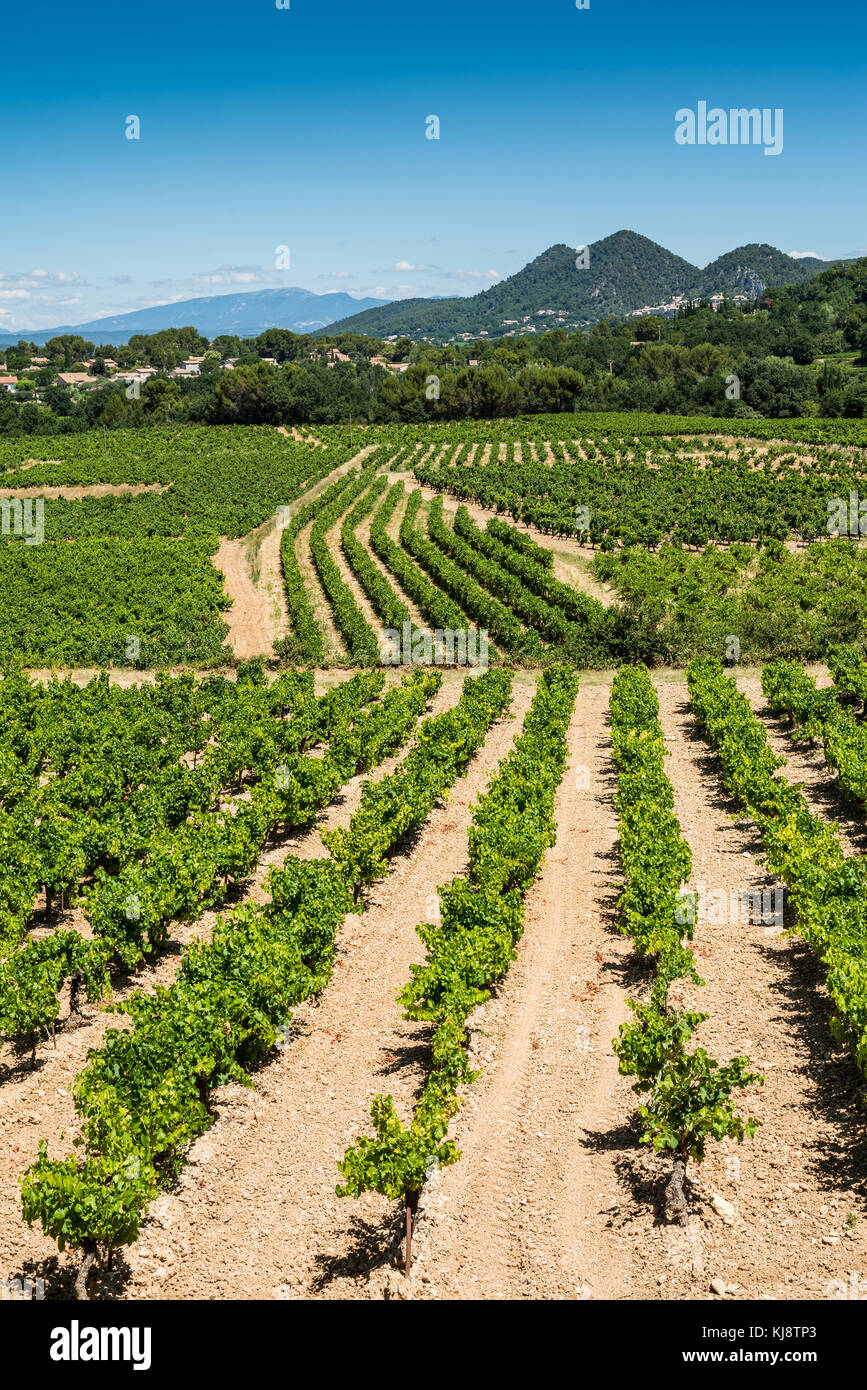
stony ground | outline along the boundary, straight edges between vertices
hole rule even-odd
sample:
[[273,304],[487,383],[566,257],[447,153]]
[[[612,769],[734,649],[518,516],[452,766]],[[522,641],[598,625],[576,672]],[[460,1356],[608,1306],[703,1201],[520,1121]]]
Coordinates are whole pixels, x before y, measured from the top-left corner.
[[[472,1018],[473,1057],[481,1072],[452,1127],[462,1159],[435,1176],[421,1200],[410,1279],[399,1271],[403,1212],[372,1194],[356,1202],[335,1196],[337,1161],[355,1136],[369,1129],[369,1103],[378,1092],[390,1092],[406,1116],[423,1077],[428,1037],[425,1027],[404,1022],[394,996],[422,951],[413,927],[428,916],[436,887],[464,869],[471,805],[507,751],[532,698],[533,675],[517,676],[512,719],[500,721],[452,794],[370,895],[365,913],[346,919],[335,976],[321,997],[297,1010],[291,1037],[255,1075],[253,1088],[227,1087],[218,1096],[219,1121],[195,1144],[179,1183],[155,1203],[138,1242],[98,1284],[99,1296],[113,1298],[333,1298],[824,1299],[866,1271],[867,1167],[862,1083],[847,1057],[833,1043],[820,971],[806,947],[771,920],[753,923],[729,904],[739,893],[771,888],[754,830],[727,802],[713,757],[694,729],[682,680],[658,681],[675,807],[693,854],[693,886],[703,884],[718,904],[696,928],[695,947],[705,988],[681,985],[679,1001],[709,1013],[698,1040],[721,1060],[746,1052],[766,1078],[740,1101],[761,1126],[747,1144],[710,1144],[707,1160],[691,1182],[689,1227],[669,1224],[661,1213],[667,1163],[638,1144],[635,1096],[617,1068],[610,1041],[648,981],[614,922],[619,863],[607,714],[609,682],[598,675],[582,682],[569,735],[570,761],[557,800],[558,839],[527,899],[526,929],[516,961],[492,999]],[[108,1021],[91,1007],[81,1023],[40,1048],[36,1068],[7,1048],[0,1056],[0,1279],[26,1273],[47,1277],[49,1296],[68,1296],[76,1261],[20,1222],[16,1180],[45,1136],[56,1154],[64,1151],[75,1126],[68,1085]],[[765,708],[757,679],[740,681],[815,811],[840,823],[850,849],[864,849],[864,822],[842,801],[818,751],[796,744]],[[266,868],[287,854],[321,854],[320,828],[345,823],[359,802],[361,779],[355,779],[312,832],[268,853],[247,891],[258,897]],[[169,982],[178,960],[170,951],[142,983]],[[434,709],[456,700],[461,677],[448,674]]]

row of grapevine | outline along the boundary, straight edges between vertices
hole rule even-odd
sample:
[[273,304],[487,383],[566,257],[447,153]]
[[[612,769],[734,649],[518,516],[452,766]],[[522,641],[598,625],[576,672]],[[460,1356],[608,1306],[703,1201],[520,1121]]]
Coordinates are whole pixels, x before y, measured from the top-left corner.
[[287,659],[319,664],[323,661],[325,652],[324,635],[315,615],[302,575],[296,550],[296,542],[301,530],[324,510],[328,510],[335,501],[359,477],[356,469],[335,480],[321,496],[299,508],[282,531],[280,552],[283,584],[291,632],[287,638],[280,639],[275,645],[275,651]]
[[497,518],[490,518],[487,529],[491,536],[503,544],[507,545],[526,558],[550,570],[553,569],[553,553],[549,548],[541,546],[525,533]]
[[422,499],[421,491],[417,490],[410,495],[400,529],[400,543],[447,594],[456,601],[470,618],[487,628],[496,644],[510,655],[538,663],[542,657],[543,651],[538,635],[526,629],[509,609],[495,599],[415,526]]
[[781,660],[770,663],[762,671],[762,689],[773,711],[787,714],[807,738],[821,738],[827,764],[837,771],[840,785],[863,804],[867,804],[867,726],[858,723],[850,710],[838,704],[833,690],[819,689],[800,663]]
[[363,519],[380,503],[383,494],[388,488],[387,477],[380,477],[344,519],[341,531],[341,548],[348,564],[385,628],[403,632],[404,624],[409,623],[411,634],[416,633],[409,610],[371,558],[367,550],[357,538],[356,529]]
[[423,824],[444,788],[451,783],[481,745],[491,722],[507,708],[511,689],[511,674],[499,668],[476,680],[466,680],[458,705],[439,716],[422,730],[417,744],[395,774],[381,783],[367,783],[363,789],[361,805],[348,828],[323,832],[323,842],[353,888],[357,901],[364,886],[374,882],[387,870],[386,857],[396,843]]
[[432,541],[463,570],[474,578],[489,595],[489,602],[494,609],[501,604],[521,622],[536,630],[547,642],[559,645],[565,653],[569,650],[573,627],[561,611],[524,586],[524,582],[508,569],[490,558],[484,550],[471,544],[463,533],[465,528],[474,526],[465,512],[464,529],[452,529],[446,525],[443,516],[443,498],[439,496],[430,503],[428,515],[428,533]]
[[524,896],[539,871],[546,849],[555,842],[554,800],[567,760],[566,735],[578,687],[577,673],[567,666],[544,671],[520,736],[475,807],[469,834],[469,871],[439,888],[440,921],[415,928],[427,950],[424,964],[411,967],[413,978],[398,995],[407,1019],[428,1021],[434,1025],[429,1073],[408,1126],[400,1121],[391,1096],[377,1096],[370,1111],[376,1138],[360,1137],[348,1150],[339,1166],[345,1182],[337,1189],[340,1195],[357,1197],[369,1189],[404,1202],[407,1213],[407,1273],[411,1262],[412,1216],[431,1164],[451,1164],[460,1156],[453,1141],[447,1138],[449,1122],[458,1109],[458,1087],[475,1079],[467,1058],[467,1018],[474,1007],[489,998],[493,985],[508,971],[524,928]]
[[406,551],[389,536],[387,526],[404,497],[404,484],[398,481],[392,487],[374,516],[369,533],[371,546],[375,554],[394,576],[404,593],[408,595],[434,630],[456,632],[467,626],[463,611],[409,558]]
[[[306,824],[317,810],[330,801],[342,783],[384,756],[384,749],[404,740],[441,680],[437,672],[415,672],[364,715],[360,712],[382,689],[385,677],[379,672],[359,673],[318,700],[307,717],[286,725],[287,737],[260,754],[262,762],[248,800],[221,814],[217,810],[193,816],[173,833],[156,834],[145,859],[131,861],[113,876],[99,870],[85,907],[94,936],[85,943],[73,931],[32,942],[0,964],[0,1031],[12,1037],[53,1025],[58,1009],[58,990],[64,979],[80,972],[89,998],[99,998],[108,990],[110,962],[130,969],[162,949],[173,920],[193,920],[225,899],[230,884],[250,875],[268,836],[280,826],[287,832]],[[323,758],[309,757],[297,749],[328,735],[331,743]]]
[[862,710],[867,704],[867,660],[858,648],[848,645],[842,645],[830,648],[826,655],[825,660],[838,691],[843,695],[861,702]]
[[319,511],[310,533],[310,549],[316,571],[332,610],[335,624],[345,644],[349,660],[358,665],[376,665],[380,658],[380,644],[377,634],[369,625],[348,586],[344,581],[328,545],[327,534],[339,519],[348,504],[353,503],[372,483],[377,467],[376,463],[366,467],[358,478],[329,505]]
[[858,1067],[867,1073],[867,858],[845,855],[836,829],[813,816],[800,789],[775,773],[786,761],[773,753],[765,729],[718,661],[702,659],[693,662],[688,671],[690,702],[702,730],[719,755],[725,784],[732,796],[747,809],[760,830],[769,869],[786,883],[800,934],[809,943],[827,970],[827,986],[836,1011],[831,1023],[836,1038],[850,1049]]
[[[360,886],[357,864],[344,858],[292,861],[269,875],[270,903],[246,905],[215,925],[212,941],[195,943],[185,951],[177,983],[152,994],[140,993],[116,1008],[132,1021],[130,1031],[110,1030],[73,1086],[85,1157],[52,1160],[43,1140],[38,1159],[22,1179],[22,1210],[27,1222],[39,1221],[45,1234],[84,1253],[78,1288],[84,1296],[87,1270],[100,1247],[110,1250],[135,1240],[149,1202],[178,1175],[190,1142],[214,1122],[211,1090],[229,1080],[248,1082],[248,1072],[264,1059],[291,1018],[291,1007],[326,986],[332,972],[338,929]],[[493,720],[509,705],[511,678],[498,670],[466,682],[457,709],[427,720],[407,764],[380,784],[386,790],[378,801],[391,836],[387,841],[370,822],[370,794],[349,826],[348,843],[358,843],[353,825],[360,816],[377,837],[377,861],[381,867],[407,827],[405,817],[385,810],[389,803],[412,798],[411,824],[420,824],[433,803],[464,770]]]
[[632,1090],[649,1098],[639,1111],[643,1129],[641,1140],[675,1159],[666,1195],[669,1208],[683,1217],[686,1211],[684,1185],[689,1159],[703,1160],[707,1137],[744,1139],[754,1132],[755,1122],[736,1115],[731,1093],[763,1078],[748,1072],[749,1058],[738,1056],[722,1067],[700,1046],[688,1052],[688,1043],[707,1014],[673,1008],[668,997],[672,983],[682,978],[703,985],[685,940],[692,940],[695,917],[695,895],[683,894],[680,887],[691,875],[691,855],[675,813],[672,787],[665,772],[666,749],[658,716],[658,698],[646,667],[624,667],[618,672],[612,687],[610,703],[613,754],[618,773],[616,797],[624,886],[619,903],[619,928],[634,941],[637,954],[653,966],[653,984],[649,1003],[629,1003],[635,1019],[622,1025],[613,1044],[621,1074],[636,1077]]
[[31,920],[37,893],[44,888],[46,922],[56,901],[72,900],[94,870],[116,871],[119,864],[144,854],[157,831],[179,825],[191,812],[204,808],[246,767],[255,765],[257,741],[270,738],[276,725],[313,698],[311,673],[285,672],[270,687],[256,662],[240,667],[237,682],[214,676],[197,684],[193,676],[160,675],[155,683],[124,690],[110,684],[105,672],[80,690],[70,681],[51,680],[44,688],[20,675],[0,681],[0,843],[5,851],[0,879],[0,955],[18,946]]

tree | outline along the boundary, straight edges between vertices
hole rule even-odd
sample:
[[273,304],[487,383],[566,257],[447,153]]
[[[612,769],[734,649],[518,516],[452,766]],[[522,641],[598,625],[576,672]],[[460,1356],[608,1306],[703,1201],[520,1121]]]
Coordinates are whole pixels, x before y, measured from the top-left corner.
[[61,359],[66,370],[70,370],[73,361],[89,357],[93,354],[94,344],[75,334],[64,334],[51,339],[46,343],[43,355]]
[[142,388],[142,398],[147,414],[154,418],[165,420],[170,419],[176,409],[181,397],[180,387],[177,381],[170,381],[163,377],[154,377],[147,381]]
[[213,349],[218,355],[221,361],[231,358],[236,358],[240,356],[241,352],[241,343],[239,338],[235,335],[218,335],[215,339],[213,345]]
[[268,396],[269,381],[273,379],[273,370],[264,364],[259,363],[255,366],[237,366],[234,371],[224,373],[217,384],[216,401],[217,420],[228,423],[258,423],[265,419]]
[[297,338],[290,330],[274,328],[265,331],[255,339],[255,350],[259,357],[271,357],[276,359],[278,363],[291,360],[294,355]]

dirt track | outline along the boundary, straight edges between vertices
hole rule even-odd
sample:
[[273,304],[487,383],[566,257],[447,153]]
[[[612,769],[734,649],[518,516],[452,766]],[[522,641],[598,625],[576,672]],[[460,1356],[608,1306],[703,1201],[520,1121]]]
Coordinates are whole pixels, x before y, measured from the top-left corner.
[[[223,575],[225,589],[233,605],[224,615],[229,628],[228,643],[239,660],[273,655],[273,643],[288,632],[289,626],[284,594],[280,553],[282,532],[273,518],[240,539],[221,538],[220,546],[213,558],[214,565]],[[296,547],[303,576],[318,619],[325,630],[332,656],[342,657],[344,650],[309,555],[309,534],[312,522],[296,537]],[[375,446],[367,446],[351,459],[338,466],[297,499],[293,506],[297,509],[316,499],[338,478],[363,461]]]

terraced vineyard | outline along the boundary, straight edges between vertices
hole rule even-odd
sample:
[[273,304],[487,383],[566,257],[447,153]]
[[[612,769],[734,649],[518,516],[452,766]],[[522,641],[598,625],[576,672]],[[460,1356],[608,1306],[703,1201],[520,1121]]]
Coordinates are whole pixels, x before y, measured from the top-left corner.
[[[860,535],[827,536],[828,500],[858,492],[863,442],[798,427],[799,441],[713,433],[707,420],[637,442],[625,417],[551,417],[492,426],[369,429],[354,443],[325,428],[315,442],[260,430],[182,431],[163,440],[51,438],[60,459],[31,466],[5,442],[5,495],[30,485],[85,494],[46,498],[43,542],[4,537],[2,563],[32,597],[12,586],[0,695],[0,1280],[44,1279],[47,1298],[847,1298],[867,1230],[863,1095],[867,1064],[864,717]],[[160,485],[161,492],[86,494],[106,483]],[[50,675],[50,665],[116,668]]]

